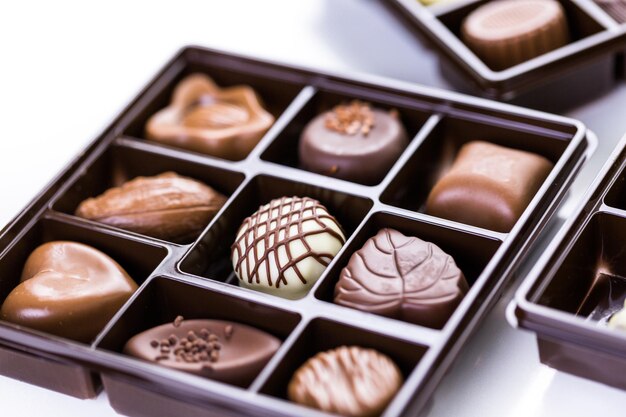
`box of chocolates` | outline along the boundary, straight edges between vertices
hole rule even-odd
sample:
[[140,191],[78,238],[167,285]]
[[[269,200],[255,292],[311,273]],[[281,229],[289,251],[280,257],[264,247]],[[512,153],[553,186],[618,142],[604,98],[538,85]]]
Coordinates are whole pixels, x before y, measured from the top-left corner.
[[461,91],[540,109],[560,112],[578,103],[586,101],[610,90],[617,80],[626,38],[626,3],[622,0],[392,0],[385,3],[398,13],[409,29],[425,34],[440,52],[440,70],[453,86]]
[[625,221],[625,188],[626,136],[604,166],[577,211],[562,228],[518,291],[509,308],[509,320],[519,327],[536,332],[541,362],[560,370],[622,389],[626,389],[624,349],[626,305],[626,287],[623,237]]
[[352,416],[411,415],[424,407],[440,379],[489,309],[563,199],[592,146],[593,135],[577,120],[370,76],[326,74],[190,46],[177,54],[110,126],[3,231],[0,240],[1,301],[0,310],[0,373],[83,398],[94,397],[102,384],[114,409],[123,414],[160,416],[183,415],[347,415]]

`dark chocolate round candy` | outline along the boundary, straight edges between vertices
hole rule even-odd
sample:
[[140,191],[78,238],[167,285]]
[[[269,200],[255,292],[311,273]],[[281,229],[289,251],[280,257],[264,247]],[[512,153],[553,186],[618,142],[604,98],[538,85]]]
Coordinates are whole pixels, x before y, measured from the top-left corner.
[[462,272],[456,265],[452,257],[441,250],[438,246],[415,237],[409,237],[396,230],[386,228],[379,231],[377,235],[369,239],[361,249],[352,255],[347,266],[343,269],[335,289],[335,303],[357,309],[430,327],[442,328],[468,290],[468,285]]
[[365,103],[355,101],[349,104],[336,106],[333,110],[319,115],[306,126],[300,139],[299,154],[300,162],[303,168],[321,174],[369,185],[377,184],[381,181],[408,144],[407,134],[396,113],[373,108]]

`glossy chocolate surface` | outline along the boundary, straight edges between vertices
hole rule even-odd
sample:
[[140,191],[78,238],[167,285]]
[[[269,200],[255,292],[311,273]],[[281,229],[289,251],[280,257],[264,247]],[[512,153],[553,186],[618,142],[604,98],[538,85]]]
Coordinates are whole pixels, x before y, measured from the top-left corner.
[[168,172],[152,177],[138,177],[118,187],[111,188],[99,196],[83,201],[76,210],[77,216],[166,240],[181,241],[197,235],[212,219],[226,201],[226,197],[205,184],[190,178],[180,176],[173,172]]
[[297,370],[289,383],[288,392],[289,397],[292,401],[327,412],[343,416],[356,417],[374,417],[379,415],[399,390],[403,382],[403,378],[396,364],[388,357],[372,349],[366,349],[355,346],[343,346],[336,349],[319,353],[310,359]]
[[553,167],[552,163],[540,155],[475,140],[464,145],[459,152],[452,166],[435,185],[428,196],[426,212],[432,215],[500,232],[510,231],[548,175]]
[[75,242],[55,241],[40,246],[30,255],[24,267],[21,278],[21,283],[11,292],[2,305],[1,311],[2,319],[13,323],[82,342],[90,342],[133,293],[137,289],[137,285],[119,264],[105,254],[89,246]]
[[396,112],[390,112],[375,108],[371,108],[369,104],[357,101],[346,104],[339,105],[330,111],[320,114],[307,125],[302,133],[299,146],[299,159],[304,169],[334,177],[365,184],[375,184],[381,181],[408,144],[407,134]]
[[216,320],[177,320],[145,331],[131,338],[124,347],[124,353],[163,366],[240,386],[248,385],[271,358],[280,346],[280,340],[269,334],[249,326],[228,321]]
[[442,328],[469,288],[462,271],[456,266],[453,258],[441,250],[438,246],[415,237],[409,237],[396,230],[384,228],[367,241],[363,247],[352,255],[348,264],[342,271],[335,289],[335,303],[349,307],[430,327]]
[[246,157],[274,122],[274,117],[263,108],[255,91],[250,86],[241,86],[221,88],[215,84],[211,78],[202,74],[192,74],[179,83],[175,91],[170,105],[152,116],[146,124],[146,133],[149,139],[170,145],[230,160],[239,160]]

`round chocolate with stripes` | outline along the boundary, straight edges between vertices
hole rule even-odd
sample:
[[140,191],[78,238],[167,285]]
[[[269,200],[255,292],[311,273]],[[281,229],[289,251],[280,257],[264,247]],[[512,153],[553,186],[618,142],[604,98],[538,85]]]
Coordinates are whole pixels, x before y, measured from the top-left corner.
[[338,222],[319,201],[306,197],[282,197],[260,207],[258,211],[243,221],[232,248],[231,256],[234,270],[239,278],[241,286],[291,299],[302,298],[317,280],[345,242],[345,237]]

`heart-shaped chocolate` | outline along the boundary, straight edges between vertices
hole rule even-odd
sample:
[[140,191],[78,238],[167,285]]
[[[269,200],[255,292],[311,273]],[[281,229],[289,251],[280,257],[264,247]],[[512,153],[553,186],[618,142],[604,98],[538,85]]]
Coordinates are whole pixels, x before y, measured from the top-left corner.
[[121,266],[107,255],[92,247],[79,243],[67,241],[53,241],[40,246],[33,251],[25,263],[21,278],[21,282],[6,298],[0,311],[3,320],[86,343],[92,340],[138,287]]
[[232,160],[244,159],[274,122],[274,116],[263,108],[254,90],[248,86],[237,86],[226,88],[221,88],[215,84],[211,78],[203,74],[192,74],[180,82],[175,90],[170,105],[153,115],[146,124],[146,134],[148,138],[162,143],[210,155]]

